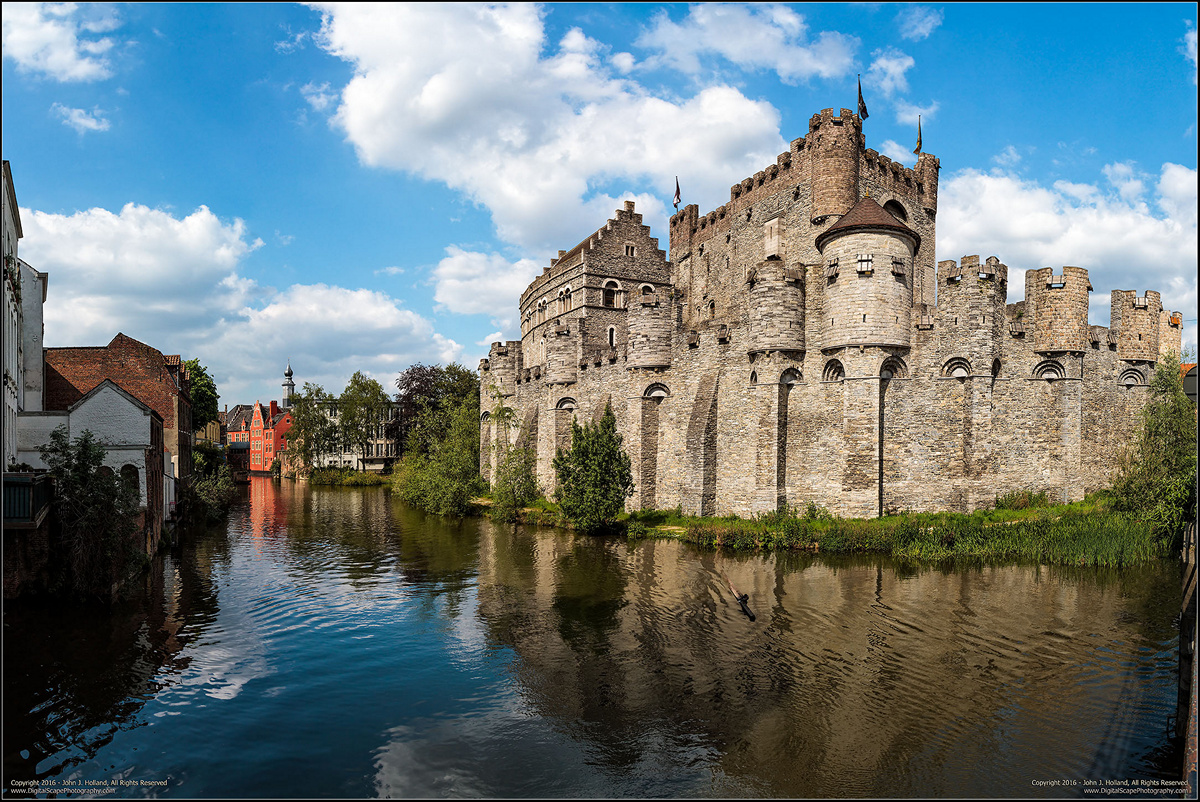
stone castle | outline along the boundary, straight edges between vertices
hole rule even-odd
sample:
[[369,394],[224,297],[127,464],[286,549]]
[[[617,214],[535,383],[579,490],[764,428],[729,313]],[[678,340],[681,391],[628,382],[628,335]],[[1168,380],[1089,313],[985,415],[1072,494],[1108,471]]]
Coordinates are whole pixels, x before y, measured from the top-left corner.
[[[693,204],[670,217],[670,254],[664,252],[629,200],[606,224],[556,259],[520,296],[521,340],[494,344],[481,365],[481,473],[493,480],[500,441],[533,448],[542,489],[553,490],[555,449],[569,446],[572,419],[598,419],[610,402],[633,465],[636,490],[628,508],[680,508],[690,515],[748,514],[814,503],[842,516],[867,517],[895,510],[973,510],[1012,490],[1048,491],[1054,500],[1074,500],[1109,483],[1118,453],[1134,432],[1156,360],[1181,346],[1181,314],[1164,311],[1159,292],[1112,291],[1110,328],[1088,325],[1089,272],[1079,267],[1029,269],[1025,274],[1025,301],[1007,304],[1008,268],[995,257],[936,262],[934,253],[939,160],[924,152],[911,170],[864,146],[861,119],[849,109],[813,115],[808,132],[764,170],[732,186],[728,203],[702,216]],[[498,396],[517,413],[510,432],[492,419]]]

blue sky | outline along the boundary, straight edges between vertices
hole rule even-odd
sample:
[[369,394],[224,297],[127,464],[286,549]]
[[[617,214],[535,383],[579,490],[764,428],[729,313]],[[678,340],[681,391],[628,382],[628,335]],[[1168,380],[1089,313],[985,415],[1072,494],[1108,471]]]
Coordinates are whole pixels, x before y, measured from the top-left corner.
[[995,255],[1011,267],[1009,302],[1022,298],[1024,269],[1070,264],[1090,269],[1093,324],[1107,324],[1111,289],[1161,290],[1166,307],[1185,313],[1184,345],[1196,346],[1197,188],[1196,4],[475,5],[3,4],[3,157],[11,163],[25,235],[18,253],[50,276],[45,335],[49,346],[104,344],[119,331],[209,366],[225,405],[279,398],[283,366],[337,394],[356,369],[388,386],[412,362],[477,364],[492,340],[519,337],[516,297],[559,249],[571,248],[631,197],[664,247],[676,174],[684,200],[706,212],[727,201],[730,186],[773,162],[821,108],[854,108],[859,74],[870,115],[864,126],[868,146],[911,166],[919,113],[925,150],[941,158],[937,259]]

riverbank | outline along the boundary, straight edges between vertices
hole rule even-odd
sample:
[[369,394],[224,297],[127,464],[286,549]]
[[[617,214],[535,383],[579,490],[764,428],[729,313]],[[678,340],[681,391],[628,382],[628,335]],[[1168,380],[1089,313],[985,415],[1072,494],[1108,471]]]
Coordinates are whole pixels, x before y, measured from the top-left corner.
[[[968,514],[947,512],[927,513],[908,512],[871,519],[840,519],[810,505],[807,509],[765,513],[749,519],[737,517],[703,518],[682,515],[679,511],[636,511],[622,516],[621,523],[629,539],[670,538],[708,548],[747,552],[798,551],[833,553],[877,553],[899,558],[932,561],[971,559],[1034,561],[1042,564],[1117,567],[1134,565],[1174,556],[1178,546],[1170,539],[1157,536],[1150,524],[1112,510],[1108,494],[1100,493],[1071,504],[1049,505],[1043,496],[1015,494],[999,500],[1000,506]],[[554,503],[543,499],[523,511],[520,523],[572,528]],[[489,502],[482,498],[476,500],[482,514]]]

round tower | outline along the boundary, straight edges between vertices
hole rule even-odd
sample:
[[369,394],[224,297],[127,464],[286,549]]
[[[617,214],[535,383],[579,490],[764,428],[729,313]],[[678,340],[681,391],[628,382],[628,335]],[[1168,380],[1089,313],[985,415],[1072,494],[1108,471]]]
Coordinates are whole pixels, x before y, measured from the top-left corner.
[[567,384],[576,382],[579,358],[579,320],[564,321],[559,325],[553,327],[547,332],[546,347],[545,380],[550,384]]
[[1088,320],[1089,292],[1091,288],[1087,269],[1065,265],[1059,274],[1051,267],[1027,271],[1025,277],[1025,319],[1031,322],[1033,330],[1032,345],[1035,352],[1084,352],[1091,341]]
[[841,109],[841,116],[834,116],[832,109],[826,109],[810,118],[809,134],[805,139],[809,151],[810,179],[812,190],[812,203],[810,216],[813,223],[818,224],[830,216],[845,215],[858,200],[859,163],[862,146],[861,119],[849,109]]
[[768,260],[759,263],[748,280],[749,332],[748,353],[767,351],[801,351],[805,349],[805,278],[801,269],[785,268],[782,260]]
[[913,302],[913,280],[914,258],[920,246],[920,236],[887,212],[873,198],[867,197],[858,202],[835,224],[816,238],[816,246],[822,257],[821,279],[824,283],[825,300],[821,324],[823,348],[851,345],[894,346],[907,347],[911,345],[910,318]]
[[627,367],[663,367],[671,365],[672,306],[665,290],[645,285],[631,296],[627,312],[628,336]]
[[1117,358],[1126,361],[1157,361],[1159,357],[1160,318],[1163,309],[1160,292],[1146,291],[1144,296],[1137,296],[1135,291],[1117,291],[1111,293],[1111,328],[1117,332]]

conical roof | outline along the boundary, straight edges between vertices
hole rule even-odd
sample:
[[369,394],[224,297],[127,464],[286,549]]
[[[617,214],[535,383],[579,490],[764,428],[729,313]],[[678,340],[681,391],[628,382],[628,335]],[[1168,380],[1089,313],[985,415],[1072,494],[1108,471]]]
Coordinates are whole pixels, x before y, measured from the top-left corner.
[[826,243],[835,238],[844,234],[863,231],[880,231],[893,232],[907,236],[913,240],[914,253],[919,249],[920,236],[883,208],[872,198],[868,196],[861,199],[832,226],[816,238],[816,247],[822,251]]

